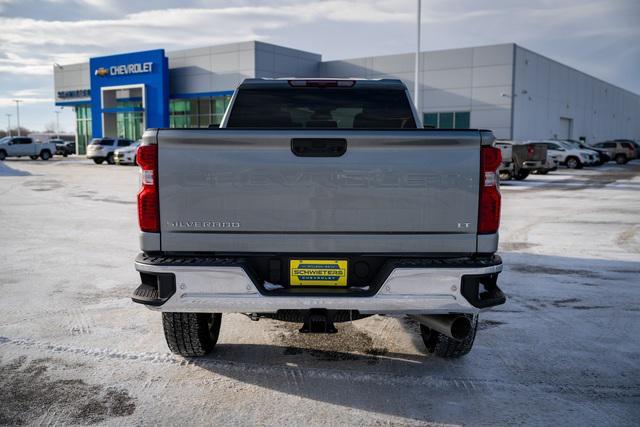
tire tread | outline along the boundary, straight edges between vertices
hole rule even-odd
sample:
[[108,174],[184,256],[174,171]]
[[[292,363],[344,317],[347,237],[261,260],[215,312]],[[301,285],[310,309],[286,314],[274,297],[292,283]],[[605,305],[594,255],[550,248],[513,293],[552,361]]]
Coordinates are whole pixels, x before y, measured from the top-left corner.
[[448,337],[438,332],[434,331],[423,325],[420,325],[421,336],[428,352],[443,358],[458,358],[467,354],[471,351],[476,336],[478,319],[476,315],[475,319],[472,319],[473,325],[471,334],[466,339],[459,341]]
[[[192,357],[203,356],[211,352],[215,345],[218,339],[221,322],[221,314],[217,313],[213,314],[203,313],[182,313],[162,312],[163,327],[166,341],[169,348],[172,352],[186,357]],[[208,322],[211,317],[213,317],[212,325],[210,330]]]

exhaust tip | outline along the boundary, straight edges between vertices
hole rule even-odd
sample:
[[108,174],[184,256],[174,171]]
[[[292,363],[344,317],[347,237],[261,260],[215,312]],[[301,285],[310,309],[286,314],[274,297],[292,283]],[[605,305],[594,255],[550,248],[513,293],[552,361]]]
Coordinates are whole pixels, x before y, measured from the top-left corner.
[[452,338],[459,340],[463,340],[467,338],[470,334],[472,330],[471,322],[468,317],[460,316],[454,319],[451,325],[450,329]]

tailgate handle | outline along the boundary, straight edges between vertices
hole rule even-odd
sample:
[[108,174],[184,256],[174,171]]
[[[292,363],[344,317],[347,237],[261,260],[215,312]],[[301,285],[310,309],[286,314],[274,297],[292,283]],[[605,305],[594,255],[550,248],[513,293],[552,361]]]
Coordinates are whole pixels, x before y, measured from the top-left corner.
[[339,157],[346,153],[347,147],[347,140],[340,138],[295,138],[291,140],[291,149],[294,154],[299,157]]

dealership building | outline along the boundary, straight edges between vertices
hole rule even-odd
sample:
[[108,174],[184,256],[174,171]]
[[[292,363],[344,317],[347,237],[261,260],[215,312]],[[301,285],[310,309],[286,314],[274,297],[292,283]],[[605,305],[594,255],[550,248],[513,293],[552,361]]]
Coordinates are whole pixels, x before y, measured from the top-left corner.
[[[255,41],[168,52],[161,49],[91,58],[85,63],[54,66],[55,105],[74,108],[76,116],[76,135],[78,150],[82,155],[90,138],[117,136],[136,139],[149,127],[206,127],[220,123],[235,87],[245,78],[311,77],[398,78],[406,84],[413,97],[415,53],[326,61],[318,54]],[[498,138],[522,140],[546,138],[585,139],[588,143],[617,138],[640,140],[640,96],[514,44],[496,45],[424,52],[420,56],[420,110],[425,125],[440,128],[491,128]]]

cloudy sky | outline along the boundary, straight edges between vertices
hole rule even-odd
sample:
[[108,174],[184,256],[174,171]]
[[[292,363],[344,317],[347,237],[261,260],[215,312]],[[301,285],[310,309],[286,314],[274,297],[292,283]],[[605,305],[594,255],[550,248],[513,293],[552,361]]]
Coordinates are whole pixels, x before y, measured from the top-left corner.
[[[54,121],[52,63],[66,64],[85,61],[92,56],[155,48],[171,50],[255,39],[323,54],[324,59],[332,59],[409,52],[415,48],[415,0],[329,1],[278,0],[248,1],[90,0],[0,0],[0,127],[6,127],[8,112],[15,125],[15,98],[23,99],[20,123],[32,129],[42,129]],[[640,0],[423,0],[423,50],[430,50],[513,42],[640,94]],[[61,127],[69,131],[74,128],[72,111],[66,107],[61,115]]]

